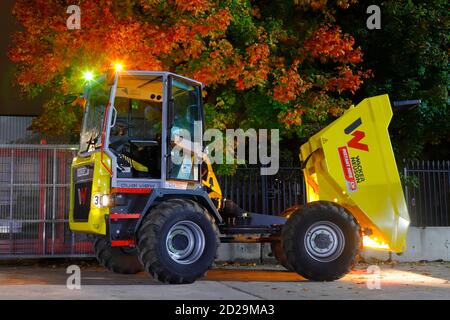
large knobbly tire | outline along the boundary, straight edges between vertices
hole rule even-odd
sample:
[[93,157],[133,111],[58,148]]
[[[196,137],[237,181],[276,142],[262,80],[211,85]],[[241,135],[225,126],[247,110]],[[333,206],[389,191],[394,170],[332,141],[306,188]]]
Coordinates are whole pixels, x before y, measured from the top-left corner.
[[290,266],[303,277],[315,281],[332,281],[340,278],[350,272],[356,261],[360,247],[361,236],[359,226],[351,214],[344,208],[334,203],[323,201],[317,201],[300,208],[292,214],[284,226],[282,232],[282,242],[285,255]]
[[169,199],[156,206],[148,213],[139,229],[137,236],[139,256],[145,270],[155,278],[164,283],[177,284],[185,284],[194,282],[198,278],[203,277],[214,262],[219,242],[219,231],[213,219],[205,209],[194,201],[185,199]]
[[[271,250],[272,254],[280,265],[281,265],[290,271],[294,271],[294,270],[287,260],[284,250],[282,246],[282,240],[278,241],[271,242]],[[289,208],[288,208],[279,215],[286,218],[289,218],[294,212],[298,211],[301,207],[300,205],[296,205]]]
[[111,247],[107,242],[105,238],[97,238],[94,244],[94,249],[96,257],[100,264],[109,270],[116,273],[125,274],[135,274],[143,271],[143,267],[139,260],[136,248],[133,249],[131,248]]
[[281,265],[289,271],[294,271],[292,267],[287,260],[286,256],[283,249],[281,241],[274,241],[276,242],[271,242],[271,248],[272,254],[280,265]]

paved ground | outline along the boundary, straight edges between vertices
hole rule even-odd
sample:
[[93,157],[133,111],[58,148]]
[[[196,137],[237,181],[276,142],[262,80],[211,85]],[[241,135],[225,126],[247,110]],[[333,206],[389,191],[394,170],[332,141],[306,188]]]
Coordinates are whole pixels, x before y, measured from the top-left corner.
[[[381,272],[378,276],[367,271],[368,265],[360,265],[351,273],[339,281],[324,283],[310,282],[293,273],[287,272],[279,266],[271,265],[220,265],[209,272],[206,278],[191,285],[164,285],[150,278],[144,273],[132,276],[112,274],[93,264],[81,263],[81,290],[69,290],[66,285],[67,280],[66,267],[70,262],[60,264],[38,264],[0,265],[0,299],[197,299],[201,300],[214,299],[379,299],[450,299],[450,263],[438,263],[400,264],[396,265],[384,264],[379,265]],[[369,289],[368,285],[376,288],[378,279],[380,289]]]

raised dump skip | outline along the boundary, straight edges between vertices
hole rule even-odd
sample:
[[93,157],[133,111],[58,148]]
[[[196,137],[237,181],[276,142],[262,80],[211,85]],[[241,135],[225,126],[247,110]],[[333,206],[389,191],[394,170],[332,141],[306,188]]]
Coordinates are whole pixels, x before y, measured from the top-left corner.
[[323,200],[336,202],[348,209],[358,221],[365,234],[364,245],[386,249],[396,252],[404,252],[406,241],[406,235],[410,220],[401,183],[388,132],[388,126],[392,117],[392,111],[388,95],[381,95],[364,100],[355,107],[351,107],[338,119],[312,137],[301,148],[301,158],[305,166],[304,173],[307,186],[307,194],[308,202]]

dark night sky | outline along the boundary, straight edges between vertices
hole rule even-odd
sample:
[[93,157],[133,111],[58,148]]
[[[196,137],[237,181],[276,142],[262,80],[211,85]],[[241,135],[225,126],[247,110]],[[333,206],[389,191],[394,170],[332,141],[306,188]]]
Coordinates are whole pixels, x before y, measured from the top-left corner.
[[0,26],[1,30],[0,47],[1,56],[0,57],[0,72],[1,76],[0,81],[0,115],[36,115],[40,113],[42,103],[42,99],[37,98],[33,100],[19,97],[18,90],[14,88],[12,84],[14,76],[14,66],[7,57],[8,46],[10,45],[11,35],[14,31],[19,30],[19,26],[12,15],[10,10],[15,0],[0,0]]

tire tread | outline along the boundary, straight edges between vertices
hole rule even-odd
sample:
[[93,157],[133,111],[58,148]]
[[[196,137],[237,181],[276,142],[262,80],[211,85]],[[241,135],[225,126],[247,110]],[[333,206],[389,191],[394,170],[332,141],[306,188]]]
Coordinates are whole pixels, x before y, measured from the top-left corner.
[[300,270],[295,270],[307,279],[319,281],[331,281],[339,279],[351,271],[357,261],[359,254],[361,239],[360,235],[361,233],[359,225],[353,216],[343,207],[333,203],[325,201],[318,201],[307,204],[304,208],[300,208],[296,210],[283,228],[282,233],[282,237],[283,249],[290,265],[297,265],[297,259],[302,259],[302,257],[297,257],[295,250],[295,234],[299,224],[302,224],[306,214],[317,214],[312,211],[330,212],[343,218],[347,223],[357,242],[351,249],[350,255],[351,259],[348,263],[340,265],[338,268],[331,270],[327,276],[318,275],[313,267]]
[[207,210],[194,201],[189,199],[180,199],[175,198],[169,199],[155,207],[146,216],[137,234],[138,242],[139,257],[146,271],[154,278],[164,283],[177,284],[185,284],[194,282],[198,278],[203,277],[212,266],[214,261],[208,266],[206,271],[194,276],[188,277],[184,277],[165,268],[158,259],[156,254],[156,249],[158,242],[158,231],[162,229],[167,220],[181,211],[186,211],[197,212],[204,215],[209,222],[214,231],[216,246],[215,250],[216,254],[219,243],[219,231],[213,217],[207,211]]

